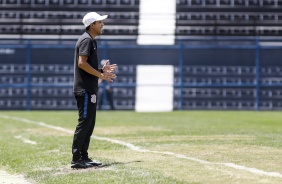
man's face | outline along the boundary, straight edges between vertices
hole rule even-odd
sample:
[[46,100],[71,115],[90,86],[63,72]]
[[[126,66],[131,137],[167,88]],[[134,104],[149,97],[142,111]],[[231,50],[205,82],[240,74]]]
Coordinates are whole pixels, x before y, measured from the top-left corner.
[[97,21],[94,23],[92,23],[93,25],[92,24],[93,28],[92,26],[93,32],[96,32],[94,33],[98,35],[102,34],[102,29],[104,25],[103,21]]

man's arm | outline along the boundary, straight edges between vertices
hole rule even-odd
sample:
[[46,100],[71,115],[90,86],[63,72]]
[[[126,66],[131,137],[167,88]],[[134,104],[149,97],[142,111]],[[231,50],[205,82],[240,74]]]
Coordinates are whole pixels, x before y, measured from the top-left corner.
[[116,78],[115,74],[111,73],[100,73],[100,72],[96,70],[87,63],[88,56],[79,56],[78,63],[78,67],[82,69],[88,73],[104,80],[109,81],[107,82],[111,82],[113,81],[111,80]]

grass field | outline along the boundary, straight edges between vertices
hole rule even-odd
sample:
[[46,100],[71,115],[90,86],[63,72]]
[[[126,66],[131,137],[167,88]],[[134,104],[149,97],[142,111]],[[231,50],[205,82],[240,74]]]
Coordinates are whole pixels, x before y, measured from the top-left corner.
[[104,112],[98,111],[96,125],[89,152],[92,158],[104,162],[104,167],[79,170],[70,169],[72,137],[77,121],[77,111],[0,111],[0,169],[13,174],[22,174],[32,183],[67,184],[98,183],[143,184],[148,183],[171,184],[179,183],[228,184],[236,183],[256,184],[260,183],[275,184],[282,183],[282,112],[209,111],[180,111],[168,113],[136,113],[132,111],[118,111]]

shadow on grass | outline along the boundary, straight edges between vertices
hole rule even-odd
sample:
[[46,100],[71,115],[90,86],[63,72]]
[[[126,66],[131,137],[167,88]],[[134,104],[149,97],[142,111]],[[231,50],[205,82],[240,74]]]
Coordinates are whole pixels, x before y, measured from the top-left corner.
[[100,166],[94,167],[97,169],[101,168],[105,168],[117,165],[124,165],[134,163],[143,162],[138,160],[137,161],[123,162],[114,162],[112,163],[104,164]]
[[125,165],[133,163],[143,162],[142,161],[141,161],[136,160],[138,161],[122,162],[115,162],[104,164],[100,166],[91,167],[89,168],[85,168],[73,169],[69,167],[70,166],[60,169],[60,171],[55,174],[61,174],[67,172],[86,172],[96,170],[111,170],[113,169],[112,166]]

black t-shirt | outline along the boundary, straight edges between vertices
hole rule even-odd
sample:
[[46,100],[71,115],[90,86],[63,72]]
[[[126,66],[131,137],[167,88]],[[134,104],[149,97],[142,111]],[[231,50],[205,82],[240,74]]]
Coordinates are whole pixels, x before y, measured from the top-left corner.
[[98,88],[98,77],[95,76],[88,73],[82,69],[78,67],[78,60],[79,56],[88,56],[88,60],[87,61],[89,65],[98,71],[98,61],[97,48],[97,44],[95,40],[86,32],[82,35],[81,35],[76,44],[74,58],[74,80],[73,91],[75,95],[83,95],[86,91],[90,93],[91,94],[97,94]]

